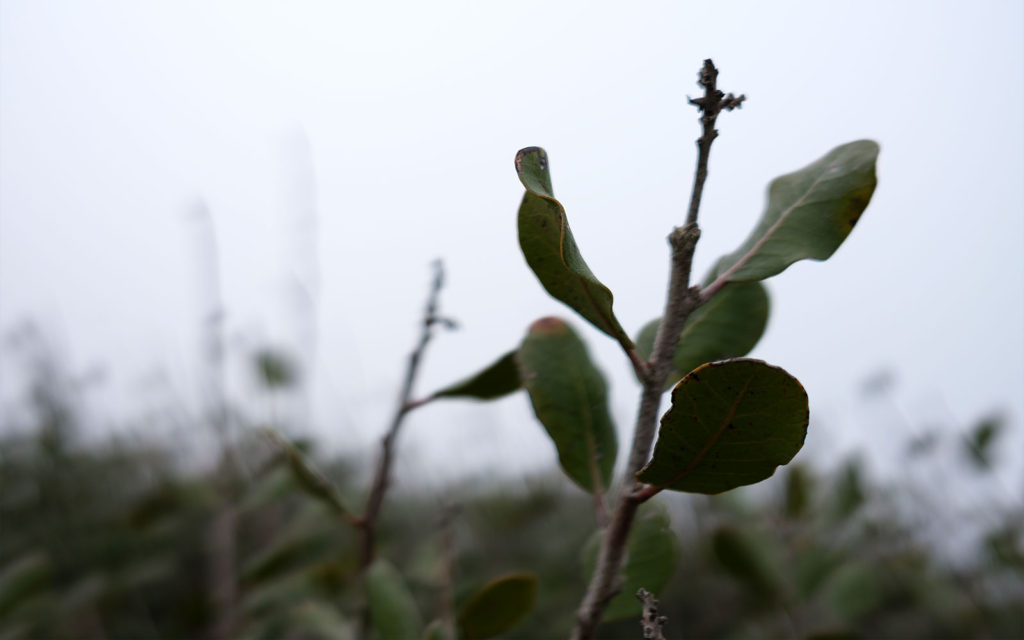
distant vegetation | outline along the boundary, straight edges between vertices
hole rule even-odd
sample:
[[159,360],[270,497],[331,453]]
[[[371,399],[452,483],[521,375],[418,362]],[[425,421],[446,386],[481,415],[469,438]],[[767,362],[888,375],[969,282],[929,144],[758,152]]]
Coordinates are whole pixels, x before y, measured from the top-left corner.
[[[241,638],[343,638],[356,636],[363,604],[357,533],[335,516],[338,512],[304,485],[280,449],[254,426],[243,426],[222,460],[202,469],[184,463],[175,444],[144,439],[87,441],[80,432],[80,408],[57,362],[37,367],[17,424],[5,413],[0,453],[0,638],[202,638],[226,634]],[[978,505],[985,518],[976,547],[951,555],[934,543],[934,533],[899,508],[913,490],[940,501],[924,487],[876,486],[854,459],[831,471],[814,469],[806,462],[791,466],[758,490],[713,497],[679,495],[644,506],[636,532],[668,526],[676,533],[676,567],[659,595],[667,638],[1003,638],[1024,636],[1024,512],[1019,502],[1012,508]],[[591,499],[553,468],[549,475],[504,483],[470,481],[439,494],[423,494],[408,486],[397,487],[381,520],[380,544],[404,579],[422,620],[442,619],[446,607],[458,612],[487,581],[526,570],[539,576],[540,589],[527,616],[502,638],[562,638],[568,633],[594,548]],[[962,441],[965,464],[945,471],[960,476],[989,472],[1000,436],[999,422],[978,424]],[[341,457],[319,465],[343,502],[365,494],[366,472]],[[641,638],[637,619],[613,603],[598,635],[608,638]],[[907,450],[906,465],[921,464],[950,442],[916,441]],[[255,361],[270,386],[288,381],[263,353]],[[200,420],[181,431],[208,434],[211,426]],[[299,447],[315,458],[311,443]]]

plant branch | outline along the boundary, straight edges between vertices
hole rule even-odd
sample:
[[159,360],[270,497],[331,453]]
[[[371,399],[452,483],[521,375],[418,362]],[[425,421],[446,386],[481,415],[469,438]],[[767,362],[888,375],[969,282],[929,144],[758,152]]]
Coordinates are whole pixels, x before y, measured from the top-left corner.
[[643,630],[643,637],[646,639],[659,640],[665,640],[662,627],[668,619],[664,616],[658,616],[658,601],[653,594],[641,588],[636,594],[637,599],[641,601],[643,606],[641,621],[641,626]]
[[720,111],[741,108],[742,103],[746,98],[744,94],[736,98],[731,92],[727,95],[717,89],[717,80],[718,72],[711,59],[706,59],[699,73],[698,83],[706,90],[702,98],[688,99],[689,104],[697,106],[702,115],[701,119],[703,134],[697,141],[699,152],[689,211],[686,224],[696,224],[704,184],[707,177],[707,168],[711,145],[718,133],[714,126]]
[[371,488],[360,524],[363,534],[359,569],[364,570],[373,562],[376,552],[376,537],[379,515],[390,480],[391,469],[393,465],[395,441],[406,414],[418,404],[411,401],[413,387],[425,349],[433,336],[435,326],[440,324],[448,328],[455,326],[451,320],[438,315],[439,295],[444,279],[443,263],[439,260],[434,263],[435,274],[426,305],[419,341],[409,357],[405,375],[396,411],[389,428],[381,443],[381,447]]
[[647,462],[655,434],[663,389],[683,327],[690,314],[703,302],[699,287],[690,287],[693,255],[700,235],[697,219],[711,145],[717,134],[713,124],[721,110],[739,107],[745,97],[726,96],[716,87],[717,71],[709,58],[699,72],[699,84],[705,88],[705,96],[688,102],[697,106],[702,115],[703,134],[698,140],[698,161],[687,220],[683,226],[675,228],[668,237],[673,256],[665,309],[643,381],[643,389],[636,421],[633,443],[624,481],[611,521],[603,537],[595,569],[577,614],[577,623],[572,636],[573,640],[589,640],[593,638],[607,605],[621,587],[621,568],[632,523],[641,501],[635,493],[639,486],[635,476]]

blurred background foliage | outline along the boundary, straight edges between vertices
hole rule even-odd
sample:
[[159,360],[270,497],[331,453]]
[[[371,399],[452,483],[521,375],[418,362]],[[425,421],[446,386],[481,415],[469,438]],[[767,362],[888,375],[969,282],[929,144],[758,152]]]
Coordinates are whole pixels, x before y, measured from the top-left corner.
[[[229,411],[179,420],[178,437],[149,436],[145,417],[124,436],[88,437],[78,388],[88,382],[70,375],[37,335],[21,342],[27,391],[0,424],[0,638],[343,638],[357,635],[365,598],[358,574],[358,538],[337,506],[309,491],[281,448],[265,435],[266,426]],[[677,536],[676,567],[659,596],[669,638],[1024,638],[1024,509],[1018,487],[1008,489],[993,478],[1005,422],[987,417],[954,440],[929,434],[904,444],[905,477],[897,483],[874,480],[858,457],[832,468],[818,468],[804,456],[761,486],[712,497],[678,494],[662,499],[663,510]],[[595,525],[592,501],[553,468],[549,474],[525,478],[470,478],[439,491],[401,484],[386,503],[380,532],[382,554],[400,571],[425,622],[442,618],[495,576],[524,571],[540,577],[535,606],[506,638],[566,637],[586,581],[583,568]],[[359,506],[371,473],[366,461],[319,455],[312,441],[291,440],[335,486],[332,500]],[[300,373],[286,355],[267,349],[253,353],[252,367],[267,396],[298,383]],[[943,508],[946,488],[988,476],[990,489],[965,513]],[[638,619],[628,617],[603,625],[602,638],[641,638]],[[968,545],[949,542],[959,530],[970,530]],[[217,454],[197,457],[192,452],[210,443]],[[287,433],[304,433],[303,425],[288,425]],[[940,454],[956,449],[953,462]]]

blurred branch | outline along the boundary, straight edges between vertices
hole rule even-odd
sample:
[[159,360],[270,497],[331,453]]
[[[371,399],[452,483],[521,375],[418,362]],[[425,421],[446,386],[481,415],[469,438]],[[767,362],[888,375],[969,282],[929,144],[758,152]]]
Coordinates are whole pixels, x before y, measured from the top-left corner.
[[452,321],[438,315],[439,294],[444,282],[443,264],[438,259],[434,264],[435,274],[428,297],[423,320],[421,334],[417,345],[410,355],[401,392],[396,411],[390,426],[382,441],[373,481],[364,512],[360,522],[363,533],[360,561],[360,567],[363,571],[373,562],[376,552],[376,537],[379,515],[390,480],[391,469],[393,465],[395,440],[406,415],[415,405],[412,401],[412,389],[426,348],[433,336],[435,326],[439,324],[449,328],[453,325]]
[[637,599],[641,601],[643,607],[641,619],[641,626],[643,630],[644,639],[665,640],[662,628],[668,617],[658,615],[658,601],[653,594],[641,588],[636,594]]

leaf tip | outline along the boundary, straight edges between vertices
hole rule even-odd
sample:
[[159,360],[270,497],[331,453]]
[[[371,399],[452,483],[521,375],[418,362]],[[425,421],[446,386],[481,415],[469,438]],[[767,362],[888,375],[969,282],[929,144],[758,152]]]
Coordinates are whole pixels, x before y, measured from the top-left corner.
[[530,162],[535,163],[538,168],[542,171],[546,170],[547,166],[547,153],[543,148],[536,146],[530,146],[519,150],[515,157],[515,165],[517,173],[523,173],[525,163]]

